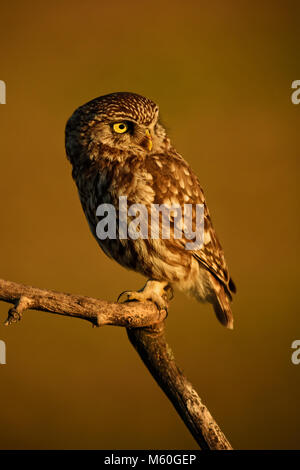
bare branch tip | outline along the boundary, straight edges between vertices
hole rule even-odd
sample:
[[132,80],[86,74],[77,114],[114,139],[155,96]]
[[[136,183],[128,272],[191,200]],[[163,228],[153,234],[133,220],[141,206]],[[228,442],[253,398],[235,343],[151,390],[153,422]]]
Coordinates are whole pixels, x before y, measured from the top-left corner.
[[34,303],[33,299],[23,296],[21,296],[15,303],[15,305],[11,308],[10,308],[8,312],[8,316],[5,322],[4,321],[4,326],[9,326],[14,323],[21,321],[23,314],[23,312],[27,309],[32,307]]

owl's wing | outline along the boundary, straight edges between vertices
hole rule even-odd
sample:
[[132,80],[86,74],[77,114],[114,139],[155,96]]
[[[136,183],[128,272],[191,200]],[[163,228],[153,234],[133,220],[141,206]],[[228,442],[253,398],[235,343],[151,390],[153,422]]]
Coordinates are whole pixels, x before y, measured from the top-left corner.
[[[200,249],[191,252],[195,259],[207,269],[213,276],[218,281],[223,285],[230,299],[232,294],[236,291],[235,285],[230,277],[222,248],[212,224],[209,212],[205,200],[204,194],[197,177],[193,172],[186,161],[179,155],[175,152],[168,155],[157,155],[151,156],[145,164],[149,166],[149,170],[153,177],[153,186],[155,197],[154,203],[160,204],[179,205],[183,207],[184,204],[203,204],[204,208],[204,232],[203,243]],[[173,240],[184,246],[190,241],[183,237],[179,240]]]

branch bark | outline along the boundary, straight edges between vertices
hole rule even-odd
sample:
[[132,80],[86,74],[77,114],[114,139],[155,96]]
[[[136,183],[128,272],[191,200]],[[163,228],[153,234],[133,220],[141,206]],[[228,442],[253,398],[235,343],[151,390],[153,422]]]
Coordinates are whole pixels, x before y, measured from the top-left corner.
[[165,334],[165,324],[166,312],[158,310],[152,302],[128,302],[120,304],[84,296],[74,295],[28,286],[0,279],[0,300],[15,304],[9,311],[5,325],[9,325],[20,320],[24,311],[28,309],[85,319],[96,326],[112,325],[126,327],[129,339],[153,377],[170,400],[193,436],[201,449],[220,450],[230,450],[232,447],[193,387],[176,365],[173,354],[166,341]]

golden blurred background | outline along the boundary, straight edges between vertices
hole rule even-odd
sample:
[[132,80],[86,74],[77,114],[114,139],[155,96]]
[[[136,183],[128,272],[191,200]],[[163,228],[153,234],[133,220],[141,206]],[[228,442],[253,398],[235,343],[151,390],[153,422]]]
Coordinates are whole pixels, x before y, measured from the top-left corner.
[[[29,285],[114,300],[122,290],[140,288],[145,280],[141,276],[125,270],[104,256],[92,237],[82,211],[64,151],[64,126],[74,109],[92,98],[115,91],[133,91],[151,98],[159,104],[162,118],[176,147],[199,176],[238,291],[234,304],[235,330],[231,332],[219,325],[210,306],[204,306],[178,293],[172,303],[167,322],[168,339],[179,364],[193,384],[234,447],[240,449],[300,448],[300,367],[291,363],[291,343],[300,337],[298,297],[299,263],[298,249],[299,229],[299,107],[291,102],[291,82],[300,78],[299,27],[299,3],[292,1],[164,1],[65,1],[47,3],[34,1],[2,2],[0,7],[1,27],[1,60],[0,77],[7,85],[7,105],[0,105],[0,182],[1,225],[0,238],[1,277]],[[0,448],[5,449],[150,449],[197,449],[196,445],[170,403],[156,384],[131,346],[123,328],[92,329],[89,323],[30,310],[20,324],[7,328],[0,326],[0,337],[7,345],[7,365],[0,365]],[[3,325],[9,305],[0,303],[0,318]]]

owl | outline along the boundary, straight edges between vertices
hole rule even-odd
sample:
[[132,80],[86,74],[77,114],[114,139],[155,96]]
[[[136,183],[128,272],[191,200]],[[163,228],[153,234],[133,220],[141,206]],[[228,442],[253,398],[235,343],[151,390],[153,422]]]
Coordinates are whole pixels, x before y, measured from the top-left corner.
[[[65,133],[66,153],[72,167],[72,175],[77,187],[81,204],[91,231],[104,253],[124,267],[135,271],[149,278],[144,287],[138,291],[124,291],[125,299],[140,301],[151,300],[161,309],[166,309],[174,288],[177,288],[201,302],[209,302],[213,307],[218,320],[226,327],[233,329],[233,317],[230,304],[233,295],[236,291],[235,285],[229,274],[223,251],[212,224],[211,218],[199,180],[183,157],[175,150],[160,119],[158,106],[148,98],[129,92],[116,92],[95,99],[79,107],[68,120]],[[143,205],[148,223],[152,212],[152,207],[176,207],[184,209],[185,204],[193,208],[190,214],[192,225],[195,229],[195,207],[202,207],[203,221],[203,232],[202,243],[193,249],[187,249],[187,244],[191,241],[184,232],[181,236],[175,236],[175,227],[176,211],[169,210],[170,237],[161,236],[166,217],[158,216],[154,230],[155,236],[121,236],[120,222],[124,215],[120,209],[120,198],[126,198],[128,206]],[[99,216],[98,206],[115,207],[116,230],[113,236],[101,237],[97,236],[97,227],[103,217]],[[132,220],[131,215],[126,213],[127,222]]]

